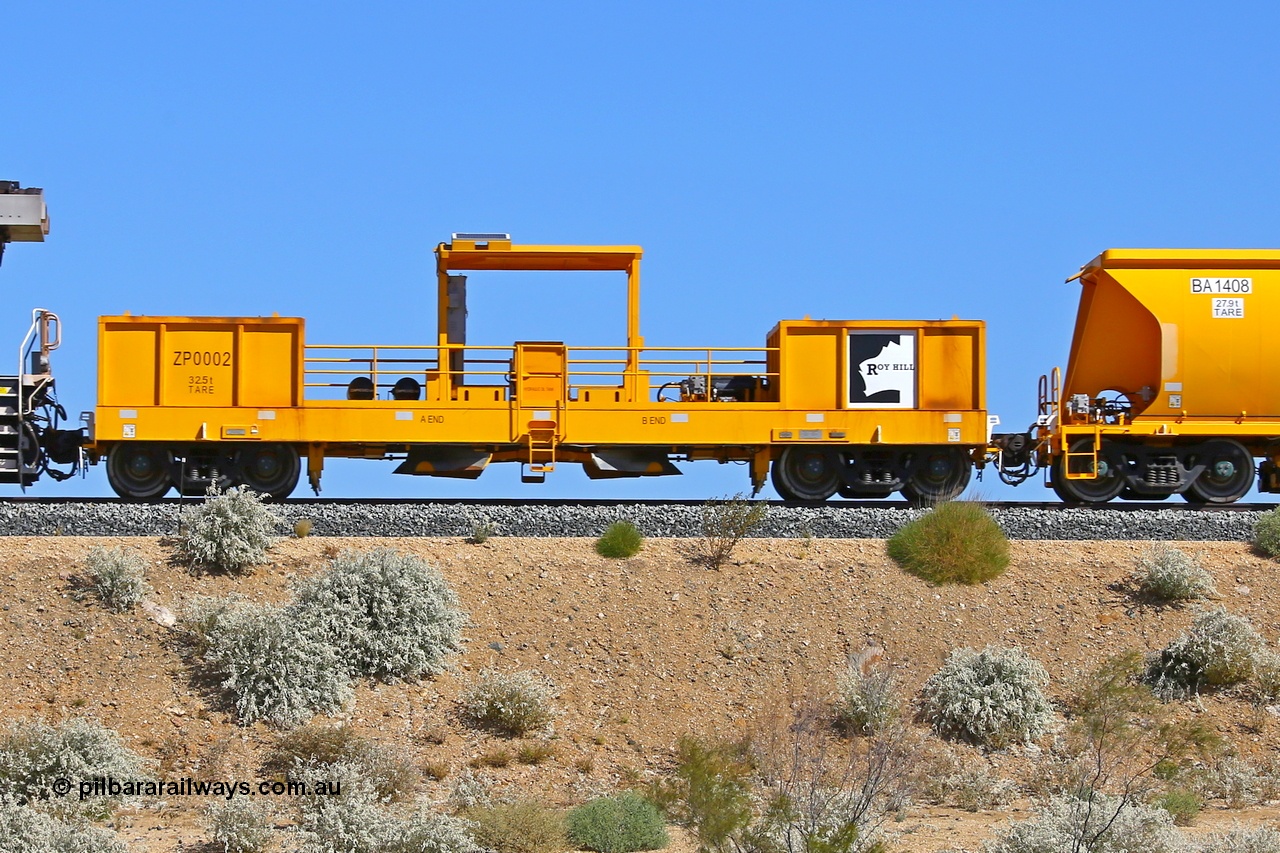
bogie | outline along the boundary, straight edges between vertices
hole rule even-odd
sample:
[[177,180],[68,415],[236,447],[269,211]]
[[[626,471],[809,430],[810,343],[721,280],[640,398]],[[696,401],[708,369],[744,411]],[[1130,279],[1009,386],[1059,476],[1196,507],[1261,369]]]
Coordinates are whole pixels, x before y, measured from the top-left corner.
[[1192,502],[1215,504],[1224,504],[1236,502],[1247,493],[1254,483],[1255,469],[1252,456],[1242,444],[1233,440],[1217,440],[1206,443],[1197,453],[1196,466],[1201,472],[1189,483],[1183,497]]

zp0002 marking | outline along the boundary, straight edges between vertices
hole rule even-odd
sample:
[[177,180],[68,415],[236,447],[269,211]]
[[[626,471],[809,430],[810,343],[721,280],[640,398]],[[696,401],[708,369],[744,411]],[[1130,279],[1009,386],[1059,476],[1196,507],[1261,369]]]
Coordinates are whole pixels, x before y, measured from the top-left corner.
[[231,366],[233,360],[229,351],[175,351],[173,353],[174,358],[172,364],[176,366],[190,365],[199,366]]

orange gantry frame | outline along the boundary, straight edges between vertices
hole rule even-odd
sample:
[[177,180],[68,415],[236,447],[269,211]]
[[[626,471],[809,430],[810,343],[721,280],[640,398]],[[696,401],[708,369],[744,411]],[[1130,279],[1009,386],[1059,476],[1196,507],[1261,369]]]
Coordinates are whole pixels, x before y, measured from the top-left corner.
[[[673,460],[744,461],[757,491],[769,473],[783,497],[821,501],[838,492],[848,497],[883,497],[897,490],[922,501],[958,494],[987,450],[990,428],[985,407],[985,325],[979,321],[790,320],[776,324],[761,347],[647,347],[639,331],[639,246],[513,245],[507,235],[457,235],[437,247],[438,324],[435,342],[420,345],[310,344],[301,318],[102,317],[99,324],[99,395],[89,453],[106,461],[112,486],[125,497],[153,498],[173,487],[189,493],[217,484],[241,483],[281,497],[293,490],[304,458],[316,489],[326,456],[401,459],[398,473],[475,478],[492,462],[519,462],[526,481],[540,481],[559,463],[579,463],[592,478],[677,474]],[[628,292],[624,344],[572,347],[557,341],[521,341],[505,346],[473,346],[466,341],[466,271],[601,270],[624,273]]]

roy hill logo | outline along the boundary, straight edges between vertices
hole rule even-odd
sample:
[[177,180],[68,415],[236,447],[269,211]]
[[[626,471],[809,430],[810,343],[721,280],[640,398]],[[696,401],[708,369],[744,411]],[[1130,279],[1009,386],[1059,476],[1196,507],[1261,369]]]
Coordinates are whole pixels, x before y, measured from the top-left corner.
[[853,408],[914,408],[916,404],[915,383],[915,332],[898,333],[849,331],[849,390],[848,407]]

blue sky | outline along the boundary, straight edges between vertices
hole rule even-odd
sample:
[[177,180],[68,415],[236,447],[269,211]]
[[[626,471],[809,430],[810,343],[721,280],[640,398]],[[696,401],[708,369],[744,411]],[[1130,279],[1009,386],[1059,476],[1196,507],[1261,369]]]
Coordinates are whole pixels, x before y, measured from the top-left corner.
[[[758,346],[779,318],[979,318],[988,321],[989,409],[1018,429],[1033,419],[1037,376],[1065,360],[1079,287],[1062,281],[1104,248],[1115,246],[1266,247],[1277,246],[1277,5],[1263,3],[593,3],[46,3],[5,8],[6,87],[0,177],[45,188],[54,226],[47,244],[11,246],[0,269],[0,325],[16,345],[37,302],[62,314],[66,339],[53,364],[68,410],[90,409],[94,400],[95,316],[106,313],[304,315],[312,342],[425,343],[435,324],[431,249],[455,230],[508,230],[519,242],[640,244],[645,248],[642,328],[650,346]],[[325,496],[711,497],[747,487],[745,469],[706,463],[684,466],[687,476],[630,483],[591,483],[567,466],[541,486],[520,486],[516,466],[499,466],[474,483],[391,476],[392,462],[330,463]],[[621,281],[590,279],[552,294],[507,281],[471,291],[469,341],[502,345],[518,339],[561,339],[574,346],[622,343]],[[101,467],[82,482],[37,485],[35,495],[109,494]],[[989,478],[980,488],[990,498],[1051,499],[1037,482],[1006,491]]]

